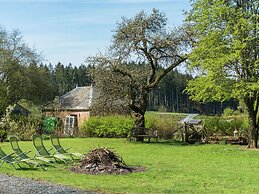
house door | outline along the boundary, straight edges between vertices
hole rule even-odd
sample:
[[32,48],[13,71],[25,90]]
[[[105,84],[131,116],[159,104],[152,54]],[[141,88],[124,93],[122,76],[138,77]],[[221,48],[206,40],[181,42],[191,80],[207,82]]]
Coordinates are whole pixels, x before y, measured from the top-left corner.
[[78,127],[77,118],[77,116],[75,115],[69,115],[71,116],[66,116],[65,128],[64,131],[65,135],[73,136],[75,133]]

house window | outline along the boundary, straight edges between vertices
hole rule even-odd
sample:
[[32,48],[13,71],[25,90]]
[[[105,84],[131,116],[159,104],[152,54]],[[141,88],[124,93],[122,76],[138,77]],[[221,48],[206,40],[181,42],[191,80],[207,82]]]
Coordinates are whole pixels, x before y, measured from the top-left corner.
[[76,130],[77,130],[78,126],[77,120],[77,116],[76,115],[72,115],[70,116],[66,116],[65,128],[64,130],[65,134],[70,136],[74,135]]

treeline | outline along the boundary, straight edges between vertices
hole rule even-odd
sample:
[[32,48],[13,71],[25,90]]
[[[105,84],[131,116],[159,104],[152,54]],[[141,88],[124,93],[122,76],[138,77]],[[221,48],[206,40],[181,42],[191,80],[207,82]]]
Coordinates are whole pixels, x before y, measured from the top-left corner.
[[[48,65],[44,64],[36,65],[38,64],[34,63],[26,67],[24,67],[24,71],[26,71],[26,76],[25,80],[19,79],[25,87],[23,87],[24,92],[20,93],[19,99],[23,98],[24,99],[31,101],[38,105],[41,105],[53,100],[56,96],[60,96],[73,89],[78,86],[84,86],[92,84],[90,78],[88,74],[90,67],[83,65],[78,67],[72,66],[71,62],[68,66],[66,66],[60,63],[54,66],[51,64]],[[21,94],[25,94],[22,97]]]
[[158,110],[162,111],[179,112],[187,112],[189,108],[191,102],[190,101],[187,94],[184,91],[187,85],[188,81],[192,79],[192,76],[188,74],[184,74],[180,73],[176,70],[171,72],[168,75],[162,79],[157,88],[154,89],[149,95],[149,105],[148,103],[149,110]]
[[51,64],[46,65],[46,64],[39,63],[33,62],[26,66],[22,65],[18,66],[14,69],[8,73],[8,83],[6,80],[6,88],[3,83],[0,89],[1,93],[0,106],[0,114],[4,113],[5,109],[8,105],[12,105],[22,99],[24,99],[32,102],[36,105],[40,106],[54,100],[55,96],[60,96],[71,90],[77,86],[84,86],[92,84],[90,78],[88,74],[90,67],[83,65],[77,67],[70,64],[66,66],[60,63],[54,66]]
[[[12,102],[16,102],[21,99],[25,99],[32,102],[37,105],[42,105],[54,100],[55,96],[61,96],[76,87],[87,86],[91,85],[92,83],[89,73],[93,67],[84,65],[77,67],[70,64],[66,66],[60,63],[54,65],[50,64],[36,63],[32,63],[27,66],[21,66],[18,71],[15,71],[13,81],[9,83],[9,87],[12,88],[12,94],[10,94]],[[218,102],[202,104],[192,102],[184,91],[189,80],[193,79],[191,75],[181,73],[176,70],[169,73],[149,95],[148,104],[148,110],[158,111],[199,113],[208,114],[219,114],[223,112],[224,108],[229,107],[235,108],[238,104],[232,101],[224,103],[220,103]]]
[[149,94],[148,105],[148,110],[155,111],[179,112],[190,113],[210,114],[211,115],[218,114],[222,114],[225,108],[230,107],[228,108],[237,109],[238,101],[232,100],[226,101],[221,103],[221,102],[200,103],[190,100],[188,95],[185,91],[185,89],[189,80],[193,79],[192,75],[187,73],[183,74],[176,70],[171,72],[167,76],[162,79],[157,88],[156,88]]

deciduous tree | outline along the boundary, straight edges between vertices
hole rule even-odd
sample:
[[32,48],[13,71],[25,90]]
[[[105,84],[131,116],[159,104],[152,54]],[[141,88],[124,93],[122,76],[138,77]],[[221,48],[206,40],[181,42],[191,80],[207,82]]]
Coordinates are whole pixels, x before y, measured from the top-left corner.
[[30,48],[23,40],[20,32],[16,30],[10,33],[5,30],[4,28],[0,28],[0,112],[5,109],[6,106],[11,103],[14,103],[20,99],[23,94],[24,96],[23,90],[26,86],[26,72],[24,67],[35,61],[39,61],[40,57],[39,56],[34,49]]
[[194,100],[199,101],[211,101],[216,100],[223,101],[231,98],[235,98],[244,102],[247,108],[248,112],[250,128],[249,147],[257,147],[258,133],[258,122],[257,118],[259,102],[259,0],[193,0],[192,8],[188,14],[187,20],[191,23],[193,33],[196,35],[192,53],[190,57],[192,67],[197,67],[201,73],[199,77],[189,83],[187,90]]
[[93,80],[99,91],[101,97],[106,103],[111,102],[124,104],[134,112],[135,118],[135,128],[141,128],[145,127],[145,120],[144,116],[147,108],[147,103],[148,95],[152,89],[156,87],[160,80],[176,67],[187,60],[187,56],[189,36],[187,28],[181,28],[170,30],[167,25],[167,20],[164,14],[155,9],[149,15],[142,11],[134,17],[129,19],[125,18],[118,24],[114,32],[112,43],[107,54],[100,54],[87,60],[89,64],[95,65]]

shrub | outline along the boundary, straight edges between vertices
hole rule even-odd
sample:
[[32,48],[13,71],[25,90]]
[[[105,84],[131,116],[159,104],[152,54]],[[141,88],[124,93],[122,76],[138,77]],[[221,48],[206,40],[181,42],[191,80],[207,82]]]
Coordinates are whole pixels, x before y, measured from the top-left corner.
[[41,121],[39,117],[27,116],[29,117],[20,116],[16,116],[18,117],[13,118],[12,122],[10,124],[10,134],[18,136],[21,140],[27,140],[31,139],[31,137],[35,132],[36,129],[40,122]]
[[8,128],[9,130],[8,125],[6,121],[5,118],[1,118],[0,123],[0,141],[2,142],[6,140],[8,133]]
[[50,116],[46,117],[43,121],[43,132],[46,134],[51,134],[55,132],[56,122],[56,118],[52,116]]
[[223,112],[223,114],[225,117],[228,116],[235,116],[240,114],[241,113],[237,110],[236,110],[229,108],[225,108]]
[[106,117],[92,117],[88,120],[84,122],[83,126],[81,127],[80,131],[83,136],[92,137],[127,137],[131,129],[134,125],[134,121],[131,117],[121,116],[108,116]]
[[242,116],[238,117],[229,117],[216,116],[212,117],[206,117],[203,119],[204,127],[204,133],[206,136],[210,136],[214,134],[225,135],[233,135],[233,131],[236,129],[239,131],[240,135],[245,135],[245,134],[247,130],[247,120],[243,117]]
[[[125,116],[108,116],[104,117],[92,117],[88,120],[84,122],[84,123],[80,129],[81,136],[94,137],[128,137],[130,131],[134,126],[134,118]],[[159,138],[170,139],[174,137],[175,133],[181,125],[179,122],[182,118],[182,116],[170,115],[163,115],[163,116],[155,114],[146,114],[145,117],[146,118],[145,123],[145,127],[148,128],[157,129]]]
[[157,129],[159,138],[166,139],[170,139],[174,138],[176,133],[177,133],[179,128],[181,127],[181,124],[179,122],[182,118],[182,116],[166,114],[164,115],[151,114],[153,115],[147,115],[146,118],[146,127],[149,128]]

